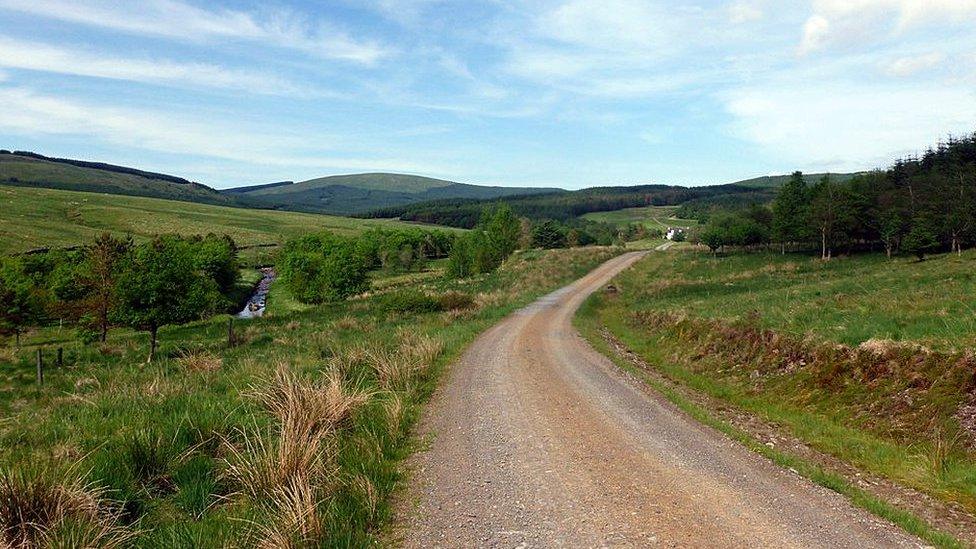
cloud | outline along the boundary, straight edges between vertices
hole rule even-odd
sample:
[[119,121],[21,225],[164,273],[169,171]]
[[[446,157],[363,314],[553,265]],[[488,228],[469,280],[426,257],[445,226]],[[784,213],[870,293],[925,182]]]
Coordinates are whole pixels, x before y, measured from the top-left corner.
[[[9,113],[0,118],[0,130],[23,135],[68,135],[88,137],[119,146],[180,155],[207,157],[241,163],[247,165],[340,170],[403,171],[421,173],[446,173],[446,171],[414,162],[387,158],[361,158],[335,155],[328,145],[340,142],[334,137],[320,134],[300,135],[278,130],[269,132],[259,127],[244,126],[224,121],[204,121],[194,115],[166,112],[138,110],[86,103],[38,93],[26,88],[0,86],[0,104],[4,104]],[[315,149],[308,149],[309,143],[317,144]]]
[[274,75],[228,68],[206,63],[187,63],[161,59],[141,59],[113,56],[85,51],[77,47],[58,47],[42,43],[21,41],[0,36],[0,66],[4,67],[157,84],[197,88],[213,88],[241,90],[262,94],[281,95],[312,95],[311,91]]
[[765,16],[764,12],[758,5],[748,2],[741,1],[733,3],[729,8],[729,21],[733,24],[741,24],[760,20]]
[[256,14],[226,9],[212,10],[202,9],[177,0],[144,0],[137,2],[117,2],[106,0],[0,0],[0,8],[70,22],[141,35],[149,35],[182,41],[237,40],[259,42],[271,47],[281,47],[300,51],[315,56],[367,64],[371,64],[391,54],[390,50],[372,42],[357,40],[340,30],[323,23],[311,24],[302,17],[283,10]]
[[813,13],[804,23],[799,52],[804,55],[833,46],[845,46],[874,41],[887,36],[901,34],[921,26],[931,25],[956,27],[971,24],[976,18],[976,0],[813,0]]
[[945,55],[940,52],[933,52],[914,56],[902,57],[888,63],[884,68],[887,75],[898,77],[905,77],[912,76],[920,72],[932,69],[942,64],[945,59]]
[[828,84],[812,88],[803,84],[742,88],[729,93],[725,98],[726,111],[734,118],[731,128],[734,136],[757,144],[765,152],[790,164],[808,169],[854,170],[881,166],[898,156],[913,152],[904,148],[937,141],[950,133],[961,134],[972,131],[972,121],[976,119],[976,94],[964,86],[951,88],[934,84],[927,86],[884,86],[866,82],[853,84]]

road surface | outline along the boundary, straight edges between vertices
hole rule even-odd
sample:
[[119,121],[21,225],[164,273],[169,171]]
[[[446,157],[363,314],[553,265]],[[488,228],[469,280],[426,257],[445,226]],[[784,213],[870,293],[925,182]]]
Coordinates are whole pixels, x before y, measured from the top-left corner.
[[696,547],[918,547],[918,540],[856,508],[844,498],[775,465],[711,429],[701,425],[625,375],[581,339],[570,323],[581,301],[643,255],[632,252],[609,261],[580,280],[515,313],[480,336],[451,371],[421,424],[421,432],[434,436],[429,448],[413,457],[412,482],[401,522],[402,540],[407,547],[576,547],[629,546]]

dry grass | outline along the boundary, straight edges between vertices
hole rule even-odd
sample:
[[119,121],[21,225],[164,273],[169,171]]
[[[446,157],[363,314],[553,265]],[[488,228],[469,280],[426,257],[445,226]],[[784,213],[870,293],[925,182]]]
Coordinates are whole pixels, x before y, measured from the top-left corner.
[[252,388],[251,393],[275,419],[275,426],[271,433],[257,429],[239,431],[243,444],[237,445],[225,441],[229,456],[226,462],[226,476],[246,495],[259,502],[269,519],[256,527],[257,545],[261,547],[300,547],[313,542],[321,542],[325,532],[321,509],[336,489],[338,470],[336,463],[336,433],[351,421],[353,413],[372,398],[372,392],[348,386],[339,371],[331,370],[318,382],[296,375],[288,365],[280,364],[272,379]]
[[286,365],[279,365],[273,378],[267,382],[253,388],[252,393],[279,422],[283,432],[330,432],[341,428],[350,418],[355,409],[366,403],[373,395],[369,392],[349,387],[343,380],[342,373],[333,369],[326,373],[324,380],[315,382],[299,377]]
[[184,370],[198,372],[210,372],[219,370],[223,364],[223,359],[210,351],[202,350],[192,351],[188,350],[184,350],[180,352],[176,361]]
[[401,331],[399,335],[400,345],[391,349],[380,347],[373,347],[365,349],[367,363],[372,368],[381,387],[389,391],[402,391],[409,393],[412,388],[412,383],[416,376],[426,371],[443,350],[442,342],[423,334],[417,334],[407,331]]
[[104,491],[83,482],[70,473],[60,478],[54,475],[33,475],[22,472],[1,471],[0,476],[0,547],[18,548],[45,547],[97,547],[108,548],[125,546],[133,537],[135,532],[120,525],[118,510],[109,505],[104,496]]

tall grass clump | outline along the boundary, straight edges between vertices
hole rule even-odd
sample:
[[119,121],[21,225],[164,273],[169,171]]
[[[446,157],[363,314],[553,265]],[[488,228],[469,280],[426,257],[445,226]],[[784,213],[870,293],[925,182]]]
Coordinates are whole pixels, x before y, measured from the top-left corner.
[[58,475],[48,472],[42,473],[0,470],[0,547],[20,548],[43,547],[99,547],[108,548],[125,546],[134,536],[134,532],[120,523],[120,510],[107,499],[104,491],[69,474]]

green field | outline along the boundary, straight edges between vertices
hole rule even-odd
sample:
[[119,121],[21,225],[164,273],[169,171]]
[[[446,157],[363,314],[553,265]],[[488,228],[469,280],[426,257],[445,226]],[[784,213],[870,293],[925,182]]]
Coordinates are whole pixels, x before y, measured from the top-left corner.
[[85,243],[101,232],[108,231],[118,235],[127,234],[140,238],[162,233],[177,233],[186,235],[214,233],[231,235],[239,246],[279,243],[290,237],[309,232],[328,230],[346,234],[352,234],[371,227],[404,227],[412,225],[389,220],[366,220],[324,215],[227,207],[158,199],[49,189],[17,187],[0,185],[0,254],[23,252],[34,248],[71,246]]
[[679,219],[674,217],[677,206],[649,206],[645,207],[630,208],[612,211],[587,213],[582,218],[592,221],[606,223],[622,227],[634,224],[641,224],[650,229],[658,229],[665,232],[669,227],[689,228],[699,224],[696,220]]
[[[400,461],[416,448],[409,434],[444,367],[483,330],[515,308],[578,277],[621,251],[615,247],[519,252],[494,273],[460,281],[445,279],[437,262],[426,272],[374,281],[378,291],[346,301],[318,306],[297,306],[281,285],[272,286],[267,317],[237,322],[238,344],[226,345],[227,316],[162,329],[158,359],[146,364],[146,336],[114,329],[107,344],[81,345],[65,327],[63,368],[53,368],[54,350],[49,341],[43,350],[49,368],[44,386],[34,383],[34,359],[38,340],[27,336],[23,348],[0,347],[0,507],[5,519],[36,522],[23,525],[30,546],[100,546],[124,539],[124,546],[153,547],[319,546],[364,547],[380,544],[392,513],[391,497],[404,480]],[[404,309],[403,301],[390,301],[390,291],[448,297],[455,305],[442,311],[420,312]],[[66,491],[73,497],[59,507],[50,504]]]
[[[592,297],[580,318],[581,327],[594,344],[605,349],[600,331],[604,328],[676,386],[708,396],[778,426],[818,450],[870,473],[890,480],[976,512],[976,424],[961,416],[976,390],[972,350],[976,343],[976,251],[934,256],[924,262],[873,255],[840,258],[827,262],[800,255],[742,254],[715,257],[697,250],[653,253],[615,280],[616,292]],[[849,495],[857,491],[834,476],[814,474],[815,480]]]

